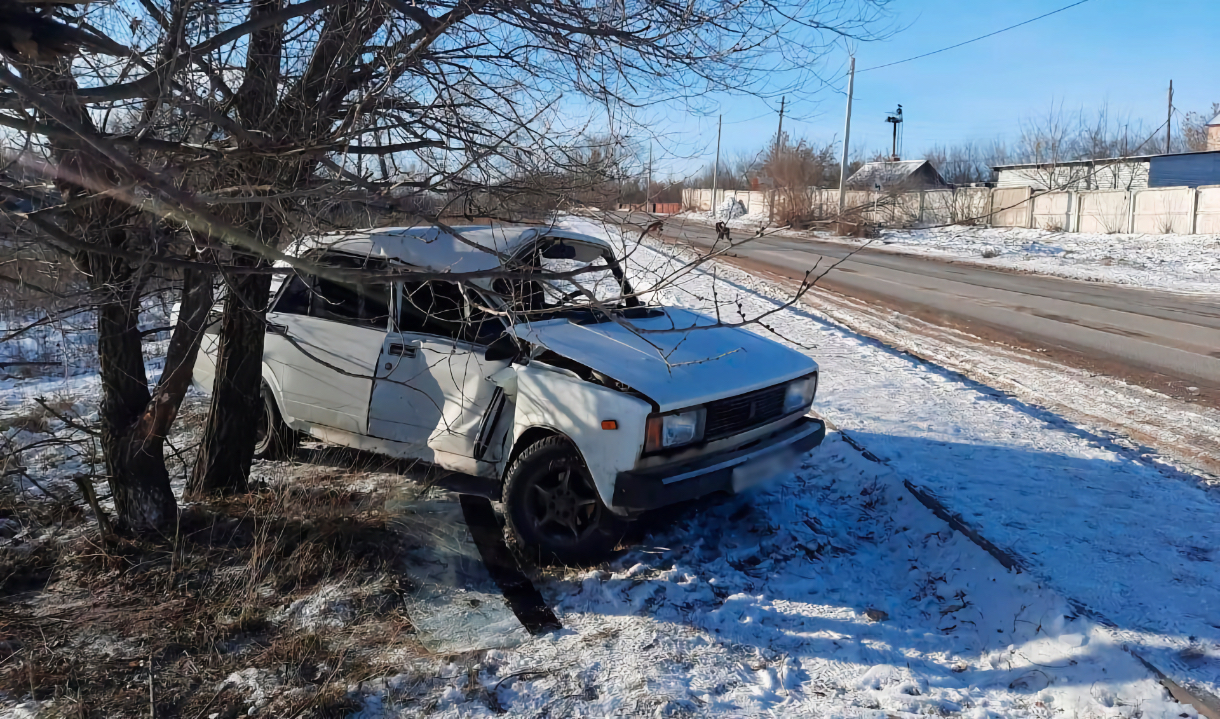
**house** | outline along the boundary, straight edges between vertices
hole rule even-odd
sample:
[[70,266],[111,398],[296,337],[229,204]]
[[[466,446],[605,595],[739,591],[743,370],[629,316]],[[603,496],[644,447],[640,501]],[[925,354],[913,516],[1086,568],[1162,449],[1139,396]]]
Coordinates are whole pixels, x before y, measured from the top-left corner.
[[847,180],[847,189],[879,190],[885,192],[912,191],[932,189],[940,189],[949,187],[934,166],[927,160],[909,160],[907,161],[887,161],[866,163]]
[[992,166],[997,178],[997,187],[1029,187],[1039,190],[1065,190],[1074,191],[1097,190],[1126,190],[1143,189],[1149,186],[1149,167],[1152,156],[1132,156],[1123,158],[1110,158],[1040,163],[1029,163]]
[[1220,150],[1220,114],[1219,114],[1209,122],[1207,126],[1207,145],[1206,147],[1208,151],[1215,151]]

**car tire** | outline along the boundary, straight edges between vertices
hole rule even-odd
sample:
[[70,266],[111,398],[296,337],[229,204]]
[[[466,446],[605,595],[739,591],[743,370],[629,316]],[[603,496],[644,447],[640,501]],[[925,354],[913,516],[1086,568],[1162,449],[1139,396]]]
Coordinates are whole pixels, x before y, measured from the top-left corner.
[[262,409],[256,430],[255,457],[260,459],[281,460],[291,457],[298,442],[298,434],[284,423],[270,388],[264,383],[261,390],[262,400]]
[[518,455],[507,472],[502,496],[506,515],[506,541],[519,557],[540,564],[591,564],[604,560],[622,537],[622,523],[601,501],[585,463],[577,450],[567,438],[555,435],[535,442]]

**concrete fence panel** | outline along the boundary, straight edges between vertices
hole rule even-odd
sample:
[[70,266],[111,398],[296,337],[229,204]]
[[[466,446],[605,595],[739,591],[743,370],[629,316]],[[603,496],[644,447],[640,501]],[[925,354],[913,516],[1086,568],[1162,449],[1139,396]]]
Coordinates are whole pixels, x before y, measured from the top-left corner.
[[1220,234],[1220,185],[1198,187],[1198,194],[1195,232],[1202,234]]
[[769,195],[770,191],[747,191],[737,193],[738,199],[741,199],[746,208],[747,214],[766,214],[770,212],[771,206]]
[[1033,228],[1060,231],[1065,231],[1071,228],[1070,217],[1073,201],[1072,193],[1063,191],[1045,193],[1033,197]]
[[774,220],[781,224],[786,224],[797,218],[807,216],[810,212],[813,204],[814,188],[783,188],[775,191]]
[[[1181,233],[1220,234],[1220,185],[1199,187],[1152,188],[1130,192],[1121,190],[1075,192],[1061,191],[1039,193],[1026,187],[963,188],[892,194],[883,194],[862,190],[845,191],[845,209],[860,213],[864,220],[894,227],[986,223],[999,227],[1031,227],[1038,229],[1106,234],[1127,233],[1148,234]],[[710,189],[683,189],[682,204],[685,209],[708,211],[732,197],[741,202],[749,214],[762,217],[773,215],[776,221],[785,222],[798,217],[827,220],[838,213],[839,190],[806,188],[774,191],[717,190],[714,203]]]
[[921,218],[921,225],[939,225],[952,222],[955,190],[930,190],[923,193],[923,210]]
[[1141,190],[1135,193],[1134,206],[1133,233],[1160,234],[1176,233],[1190,234],[1193,221],[1195,188],[1160,188]]
[[1131,200],[1129,191],[1095,191],[1079,193],[1079,215],[1078,232],[1101,234],[1115,234],[1128,232],[1131,209]]
[[991,194],[991,215],[990,222],[993,226],[1002,227],[1019,227],[1024,228],[1029,226],[1031,205],[1032,188],[1026,187],[1004,187],[992,189]]
[[988,224],[992,201],[992,190],[988,188],[959,188],[954,191],[951,222],[962,224]]

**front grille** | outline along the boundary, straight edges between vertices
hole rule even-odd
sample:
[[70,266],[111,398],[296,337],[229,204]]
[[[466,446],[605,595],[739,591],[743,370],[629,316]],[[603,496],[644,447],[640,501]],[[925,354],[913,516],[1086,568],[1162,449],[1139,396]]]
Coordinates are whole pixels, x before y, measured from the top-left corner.
[[744,432],[780,418],[782,414],[787,383],[745,394],[716,401],[706,404],[706,422],[704,432],[704,440],[709,441]]

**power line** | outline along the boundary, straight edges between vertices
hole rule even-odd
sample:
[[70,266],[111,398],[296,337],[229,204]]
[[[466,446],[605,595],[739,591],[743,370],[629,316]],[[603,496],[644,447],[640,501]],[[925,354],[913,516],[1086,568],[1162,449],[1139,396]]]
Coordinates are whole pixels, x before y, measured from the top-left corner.
[[865,72],[892,66],[920,59],[961,47],[1002,33],[1037,21],[1083,4],[1091,0],[1079,0],[1074,3],[1025,21],[972,39],[947,47],[905,59],[864,69],[857,72]]

